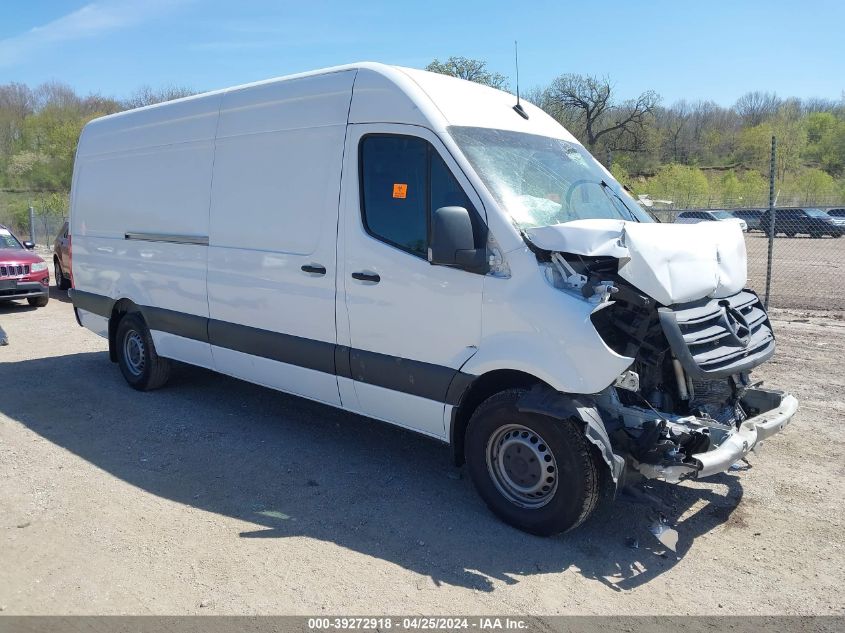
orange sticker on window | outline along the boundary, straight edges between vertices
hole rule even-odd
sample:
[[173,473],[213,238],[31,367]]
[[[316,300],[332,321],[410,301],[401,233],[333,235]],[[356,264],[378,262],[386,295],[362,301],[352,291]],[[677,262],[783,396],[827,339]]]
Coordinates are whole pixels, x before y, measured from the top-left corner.
[[407,196],[407,184],[403,183],[395,183],[393,186],[393,192],[392,197],[394,198],[405,199]]

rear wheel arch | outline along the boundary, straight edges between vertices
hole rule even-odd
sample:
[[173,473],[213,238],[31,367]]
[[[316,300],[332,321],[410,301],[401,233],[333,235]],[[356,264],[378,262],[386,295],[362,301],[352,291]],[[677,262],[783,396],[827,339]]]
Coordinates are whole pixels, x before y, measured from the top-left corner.
[[172,366],[170,360],[158,356],[152,336],[142,314],[137,311],[131,311],[123,314],[117,322],[114,347],[120,370],[129,385],[138,391],[149,391],[163,386],[169,379]]
[[120,321],[126,314],[133,313],[140,313],[140,309],[134,302],[127,298],[117,300],[112,308],[108,329],[109,353],[110,360],[117,363],[116,340],[116,335],[118,326]]

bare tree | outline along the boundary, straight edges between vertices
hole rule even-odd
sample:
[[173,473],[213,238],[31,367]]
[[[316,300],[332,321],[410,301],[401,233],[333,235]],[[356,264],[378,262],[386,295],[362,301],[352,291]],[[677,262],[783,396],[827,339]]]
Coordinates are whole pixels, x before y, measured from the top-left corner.
[[84,114],[95,115],[99,116],[116,113],[124,109],[122,104],[115,99],[109,97],[105,97],[99,94],[91,94],[82,99],[81,106]]
[[648,90],[635,99],[619,103],[613,101],[613,87],[609,80],[575,74],[568,74],[557,77],[546,92],[546,104],[559,119],[573,119],[581,123],[587,145],[593,150],[599,140],[605,137],[620,140],[628,136],[627,145],[641,143],[645,127],[660,99],[656,92]]
[[688,126],[690,115],[690,108],[686,100],[681,100],[672,105],[670,108],[662,109],[657,117],[658,125],[664,129],[668,147],[663,152],[669,154],[671,162],[682,162],[686,160],[688,156],[688,147],[683,147],[682,142],[682,135]]
[[426,68],[427,71],[443,74],[486,85],[494,88],[504,90],[508,90],[507,78],[500,73],[488,71],[486,61],[461,57],[449,57],[444,63],[435,58]]
[[837,100],[817,97],[802,99],[802,112],[807,113],[831,112],[835,111],[840,104]]
[[34,110],[39,111],[50,106],[64,110],[76,109],[80,103],[80,99],[72,87],[67,84],[56,81],[50,81],[40,85],[33,91],[34,105]]
[[13,148],[20,140],[23,134],[25,118],[34,111],[34,96],[29,87],[24,84],[16,83],[11,83],[0,86],[0,164],[5,163],[4,159],[11,155]]
[[756,126],[776,114],[782,102],[775,93],[756,91],[747,93],[738,99],[733,109],[738,113],[743,120],[744,124],[750,126]]
[[140,88],[130,97],[123,102],[124,107],[128,109],[146,106],[189,96],[197,93],[187,87],[170,85],[158,89],[154,89],[147,85]]

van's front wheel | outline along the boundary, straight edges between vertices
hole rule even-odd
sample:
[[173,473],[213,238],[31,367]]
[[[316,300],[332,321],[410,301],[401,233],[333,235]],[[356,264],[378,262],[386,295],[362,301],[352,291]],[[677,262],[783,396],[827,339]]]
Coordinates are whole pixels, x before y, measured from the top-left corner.
[[129,385],[138,390],[143,391],[155,389],[165,384],[170,376],[171,365],[169,360],[159,357],[156,352],[152,337],[141,316],[136,313],[131,313],[124,316],[119,322],[116,335],[117,360],[122,373]]
[[539,414],[519,412],[516,404],[525,391],[514,389],[497,394],[483,402],[474,413],[468,426],[465,447],[467,467],[478,492],[493,512],[510,525],[534,534],[546,536],[570,530],[583,523],[596,507],[600,494],[600,481],[598,467],[593,452],[578,423],[573,420],[560,420]]

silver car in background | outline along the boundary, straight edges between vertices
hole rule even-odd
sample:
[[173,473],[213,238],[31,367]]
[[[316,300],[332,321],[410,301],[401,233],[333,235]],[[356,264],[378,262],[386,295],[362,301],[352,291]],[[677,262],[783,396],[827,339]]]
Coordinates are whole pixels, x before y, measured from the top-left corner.
[[742,231],[747,233],[748,227],[746,221],[735,217],[726,210],[693,210],[689,211],[682,211],[676,216],[675,223],[688,224],[709,221],[723,221],[738,222]]

